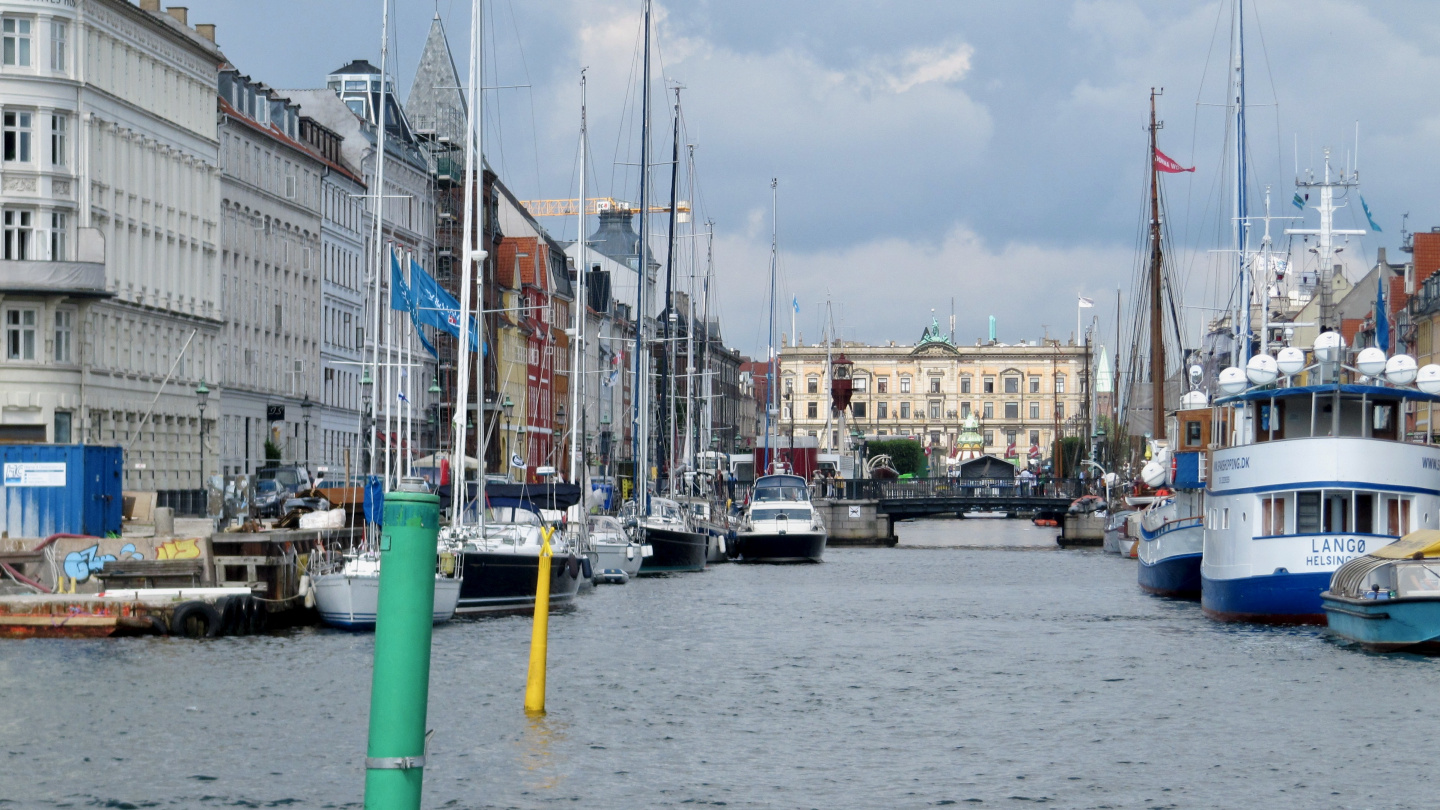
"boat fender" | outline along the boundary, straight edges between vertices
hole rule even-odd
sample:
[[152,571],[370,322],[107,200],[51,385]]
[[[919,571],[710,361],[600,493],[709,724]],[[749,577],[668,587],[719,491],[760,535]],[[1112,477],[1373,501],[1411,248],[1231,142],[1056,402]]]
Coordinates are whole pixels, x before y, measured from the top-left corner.
[[572,556],[568,556],[565,564],[568,575],[572,578],[578,577],[581,570],[581,566],[579,558]]
[[305,609],[313,609],[316,605],[316,597],[312,588],[310,591],[305,594],[303,602]]
[[192,638],[213,638],[219,636],[222,630],[221,614],[211,604],[199,601],[186,601],[176,607],[171,620],[172,633]]
[[634,557],[635,550],[634,546],[626,546],[626,556],[627,560],[633,559]]
[[163,617],[153,614],[149,614],[145,617],[148,621],[152,630],[155,635],[163,636],[169,634],[169,628]]
[[594,574],[592,565],[588,557],[582,557],[580,560],[583,577],[586,579],[593,579]]
[[298,586],[297,595],[303,597],[307,596],[310,592],[312,584],[310,576],[307,573],[301,576]]

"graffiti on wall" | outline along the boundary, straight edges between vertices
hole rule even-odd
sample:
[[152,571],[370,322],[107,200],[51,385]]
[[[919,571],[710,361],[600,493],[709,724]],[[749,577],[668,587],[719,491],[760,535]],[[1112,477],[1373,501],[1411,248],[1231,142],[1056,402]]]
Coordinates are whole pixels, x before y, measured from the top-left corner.
[[[117,555],[99,554],[99,543],[85,549],[71,552],[65,556],[63,563],[64,574],[79,583],[86,582],[93,574],[102,570],[106,563],[117,560]],[[142,560],[144,555],[136,551],[134,544],[128,543],[121,548],[118,558],[129,560]]]
[[201,552],[199,540],[194,538],[168,540],[155,548],[156,559],[164,560],[197,559],[201,557]]

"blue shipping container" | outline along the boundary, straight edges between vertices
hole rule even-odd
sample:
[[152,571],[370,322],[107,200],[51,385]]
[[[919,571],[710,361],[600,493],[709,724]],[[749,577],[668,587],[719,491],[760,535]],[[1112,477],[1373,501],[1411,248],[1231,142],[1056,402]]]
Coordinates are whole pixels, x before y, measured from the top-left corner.
[[98,536],[120,532],[122,519],[122,448],[105,446],[27,444],[23,445],[0,445],[0,463],[3,467],[3,488],[0,492],[0,527],[12,538],[43,538],[55,533],[68,533]]

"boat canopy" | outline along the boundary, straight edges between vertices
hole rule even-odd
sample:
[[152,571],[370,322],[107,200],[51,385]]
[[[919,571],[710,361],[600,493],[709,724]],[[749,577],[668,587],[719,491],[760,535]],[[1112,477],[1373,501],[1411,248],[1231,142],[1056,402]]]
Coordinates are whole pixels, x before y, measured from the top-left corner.
[[[487,484],[486,497],[489,506],[504,506],[517,507],[534,511],[542,509],[562,511],[579,503],[581,496],[581,489],[579,485],[569,484],[545,484]],[[472,499],[477,496],[478,486],[473,483],[469,487],[469,494]]]
[[1440,557],[1440,530],[1418,530],[1408,534],[1399,540],[1374,551],[1371,556],[1386,559],[1407,559],[1419,554],[1425,558]]
[[1222,405],[1248,401],[1264,401],[1289,397],[1336,393],[1361,395],[1374,398],[1440,403],[1440,395],[1433,395],[1412,389],[1403,389],[1381,386],[1330,383],[1322,385],[1300,386],[1281,388],[1265,388],[1248,391],[1232,396],[1216,398],[1215,405]]

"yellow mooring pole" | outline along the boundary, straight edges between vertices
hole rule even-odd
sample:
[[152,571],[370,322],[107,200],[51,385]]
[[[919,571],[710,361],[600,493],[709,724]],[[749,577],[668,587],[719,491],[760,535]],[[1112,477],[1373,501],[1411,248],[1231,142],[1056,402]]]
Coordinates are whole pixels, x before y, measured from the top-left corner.
[[542,547],[537,564],[537,581],[531,647],[525,699],[525,711],[529,714],[545,714],[545,704],[548,621],[552,550],[550,540],[554,532],[553,527],[542,527]]

